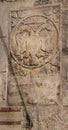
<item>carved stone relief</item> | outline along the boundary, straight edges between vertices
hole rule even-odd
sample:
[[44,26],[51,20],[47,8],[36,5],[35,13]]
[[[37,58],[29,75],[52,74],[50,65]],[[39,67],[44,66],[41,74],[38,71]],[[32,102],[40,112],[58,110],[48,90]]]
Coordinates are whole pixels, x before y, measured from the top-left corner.
[[[57,102],[57,98],[58,88],[60,84],[60,44],[60,38],[59,38],[61,31],[59,28],[60,28],[60,6],[50,6],[48,7],[44,6],[42,7],[34,8],[30,8],[22,10],[22,9],[18,11],[11,11],[10,16],[11,27],[10,42],[10,49],[12,65],[14,73],[18,82],[19,87],[22,95],[22,97],[24,93],[24,101],[28,104],[55,104],[53,103]],[[10,89],[9,87],[10,91],[12,86],[10,83]],[[10,92],[9,97],[11,94],[11,90]],[[16,95],[14,94],[13,94],[14,96]],[[16,97],[18,95],[17,93]]]
[[[49,130],[50,129],[54,128],[53,122],[51,123],[49,118],[48,117],[48,122],[46,123],[44,128],[43,129],[43,124],[42,122],[41,126],[38,124],[38,119],[40,124],[42,119],[39,114],[38,116],[39,110],[39,106],[49,105],[50,104],[52,105],[57,103],[58,95],[58,91],[60,84],[60,36],[61,32],[60,25],[61,16],[60,18],[60,7],[59,5],[57,6],[47,6],[37,7],[22,9],[10,12],[10,25],[9,23],[10,29],[10,49],[11,67],[9,71],[8,93],[8,104],[11,105],[16,105],[20,106],[20,105],[24,106],[25,105],[28,113],[31,124],[29,126],[31,126],[32,130],[36,130],[40,127],[41,127],[41,130],[45,130],[49,121],[50,126]],[[35,107],[35,115],[31,115],[34,107]],[[23,121],[22,129],[23,128],[27,129],[26,128]]]
[[[37,16],[39,15],[33,15],[35,16],[28,17],[26,18],[22,21],[15,27],[13,32],[12,35],[12,39],[11,43],[12,41],[11,48],[11,53],[16,62],[23,67],[27,69],[33,69],[40,68],[44,66],[45,66],[45,64],[49,63],[50,59],[54,57],[57,54],[55,54],[58,48],[57,41],[58,43],[58,34],[57,29],[53,22],[46,17],[41,15]],[[54,66],[54,63],[53,64]]]
[[[6,65],[4,64],[5,58],[3,59],[3,53],[4,51],[1,46],[0,55],[0,62],[1,60],[0,69],[0,105],[2,106],[6,106],[5,102],[7,97],[7,108],[6,110],[11,110],[8,108],[14,108],[14,106],[20,106],[21,111],[21,115],[19,115],[21,118],[20,126],[21,130],[68,130],[68,114],[67,116],[68,110],[68,94],[67,96],[68,90],[68,86],[67,88],[68,80],[67,81],[68,73],[67,71],[68,67],[68,58],[67,54],[68,56],[67,48],[68,50],[67,37],[67,30],[68,20],[67,13],[68,13],[67,9],[63,11],[63,16],[61,20],[61,10],[60,6],[61,5],[54,4],[56,3],[61,2],[63,4],[64,8],[67,7],[67,1],[65,0],[32,0],[32,1],[32,5],[29,1],[31,1],[31,0],[1,0],[4,2],[0,4],[4,7],[6,3],[6,6],[7,4],[6,10],[8,13],[7,9],[11,6],[9,17],[7,16],[9,20],[9,41],[9,45],[7,45],[6,41],[3,36],[3,39],[5,40],[1,40],[5,46],[6,52],[7,50],[8,64],[9,74],[7,74],[5,69],[4,69]],[[0,109],[0,114],[1,114],[0,118],[4,119],[4,115],[3,117],[1,111],[3,109],[5,116],[6,121],[8,121],[8,115],[12,119],[13,117],[11,112],[7,114],[5,112],[3,107],[1,108]],[[8,26],[6,23],[7,19],[3,18],[5,19],[0,21],[4,21],[4,26]],[[18,8],[22,6],[32,6],[32,8],[26,7],[28,8]],[[15,129],[14,124],[13,127],[11,126],[14,130],[19,128],[18,125]],[[4,129],[10,129],[8,127],[4,125]],[[19,118],[16,112],[13,115]],[[60,77],[62,80],[62,86],[60,82],[60,81]],[[0,128],[2,127],[3,130],[3,125],[0,124]],[[2,24],[1,23],[3,30],[4,33],[4,28]],[[9,51],[6,46],[6,45],[9,46]],[[8,90],[6,89],[7,87],[7,81],[8,83]],[[6,12],[3,16],[8,15]],[[1,17],[3,13],[0,12]],[[15,117],[13,121],[17,120]],[[12,5],[12,7],[10,4],[11,1]],[[62,96],[61,93],[61,88],[62,90]],[[8,107],[8,105],[11,106],[13,107]],[[52,5],[51,3],[52,3],[56,6]],[[46,4],[51,4],[50,6]],[[63,41],[63,44],[60,42]],[[62,65],[61,62],[61,58],[62,60]],[[7,37],[8,39],[8,35],[7,33]],[[61,71],[60,69],[62,69],[62,73]],[[36,1],[35,3],[33,2]],[[62,58],[61,56],[62,53]]]

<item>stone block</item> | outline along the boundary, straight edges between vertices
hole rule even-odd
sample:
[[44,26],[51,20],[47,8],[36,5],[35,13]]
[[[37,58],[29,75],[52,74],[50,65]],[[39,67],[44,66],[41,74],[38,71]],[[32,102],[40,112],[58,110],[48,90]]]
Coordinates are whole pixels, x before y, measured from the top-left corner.
[[[10,13],[10,21],[11,23],[9,25],[11,29],[10,40],[10,51],[11,55],[12,69],[14,73],[18,87],[20,90],[21,94],[24,98],[25,102],[28,104],[55,104],[53,103],[57,102],[57,98],[58,88],[60,84],[60,55],[61,51],[60,42],[60,33],[61,35],[60,23],[61,19],[60,14],[60,9],[61,11],[60,5],[56,5],[58,6],[44,6],[31,8],[27,8],[19,10],[13,11],[13,9]],[[11,91],[12,85],[8,84],[9,87],[8,90]],[[33,15],[32,13],[33,11]]]

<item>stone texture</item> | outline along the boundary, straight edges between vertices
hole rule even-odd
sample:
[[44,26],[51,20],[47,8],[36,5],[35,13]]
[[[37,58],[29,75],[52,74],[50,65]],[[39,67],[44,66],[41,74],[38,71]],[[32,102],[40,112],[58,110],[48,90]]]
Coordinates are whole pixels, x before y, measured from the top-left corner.
[[8,129],[13,130],[13,129],[16,130],[21,130],[21,109],[16,107],[10,108],[12,107],[1,107],[0,110],[0,130],[10,130]]
[[[11,41],[10,49],[11,57],[12,55],[11,61],[12,66],[16,79],[18,82],[19,88],[22,90],[20,90],[24,95],[24,99],[26,103],[43,104],[52,104],[56,102],[57,102],[57,98],[58,88],[60,84],[60,60],[59,54],[61,53],[60,51],[59,44],[60,40],[58,36],[61,32],[61,30],[59,30],[60,24],[59,25],[60,19],[60,6],[51,6],[47,7],[40,7],[32,9],[32,8],[27,9],[27,7],[23,12],[23,9],[19,11],[15,12],[11,11],[10,15],[11,27],[11,34],[10,43]],[[9,85],[9,92],[12,87],[12,86],[9,82],[8,87]],[[18,96],[15,95],[17,100],[18,100]],[[32,10],[33,14],[32,16],[31,12]],[[49,16],[48,18],[48,14],[50,14]],[[55,10],[55,15],[54,13]],[[20,73],[21,70],[21,75]],[[46,12],[47,10],[47,14]],[[19,21],[20,19],[20,23]],[[49,80],[50,78],[50,82]],[[48,94],[49,92],[49,96]]]
[[62,70],[63,82],[62,80],[63,84],[63,103],[64,105],[68,105],[68,10],[64,10],[63,15],[63,43],[62,48],[63,46],[62,51],[62,56],[63,54],[62,61]]
[[36,0],[34,4],[36,6],[40,5],[44,5],[45,3],[45,5],[50,4],[53,2],[50,0]]
[[66,0],[52,0],[54,4],[55,3],[61,3],[63,7],[64,6],[65,8],[68,7],[68,1]]
[[5,71],[5,73],[3,72],[1,73],[0,74],[0,104],[1,106],[5,106],[7,102],[7,75]]
[[67,115],[68,109],[66,108],[64,108],[60,110],[60,109],[57,105],[45,106],[38,106],[38,105],[33,107],[31,106],[27,106],[27,108],[29,112],[29,114],[31,118],[33,123],[33,127],[32,130],[39,130],[37,129],[42,130],[46,130],[44,129],[49,130],[62,130],[60,129],[64,130],[67,130],[68,126],[67,120],[68,116]]
[[[67,29],[68,25],[68,0],[13,0],[1,0],[0,3],[0,59],[0,130],[56,130],[68,130],[68,75],[68,71],[67,73],[68,67],[68,33]],[[22,106],[21,107],[20,111],[17,111],[17,107],[14,110],[13,106],[18,106]],[[12,106],[11,110],[10,111],[9,106]],[[6,110],[3,106],[7,106]]]

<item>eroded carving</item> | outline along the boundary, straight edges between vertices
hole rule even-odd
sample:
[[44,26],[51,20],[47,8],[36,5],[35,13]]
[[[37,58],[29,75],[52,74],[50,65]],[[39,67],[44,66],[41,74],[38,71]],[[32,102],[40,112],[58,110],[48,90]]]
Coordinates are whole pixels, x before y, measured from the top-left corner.
[[[56,52],[58,49],[58,33],[57,29],[55,25],[51,20],[46,17],[45,17],[38,15],[36,16],[34,16],[28,17],[20,22],[14,29],[12,32],[11,45],[11,53],[15,61],[20,65],[25,68],[29,69],[33,69],[41,67],[48,63],[52,64],[51,63],[51,61],[50,60],[55,57],[56,53]],[[54,64],[52,62],[53,66]]]
[[[10,48],[11,52],[13,69],[17,79],[20,90],[25,102],[30,105],[31,104],[52,104],[56,102],[58,87],[60,82],[59,75],[60,67],[59,62],[60,64],[59,47],[59,17],[54,17],[53,16],[57,15],[57,11],[55,11],[60,9],[59,8],[59,7],[54,8],[56,7],[51,8],[50,6],[50,10],[52,10],[49,12],[48,8],[46,8],[43,10],[44,14],[44,16],[39,14],[29,15],[30,16],[26,15],[26,16],[24,19],[22,18],[24,13],[23,14],[23,10],[19,11],[20,12],[16,11],[11,13],[11,18],[17,19],[17,21],[13,27],[11,24],[11,41]],[[15,94],[11,91],[12,89],[8,88],[10,89],[10,93],[9,94],[14,96],[14,98],[18,95],[16,91]],[[18,101],[18,105],[21,105],[21,103],[19,103],[19,100],[15,100]],[[48,96],[46,95],[51,92],[52,93]],[[12,100],[9,100],[9,104],[11,101]],[[48,10],[46,14],[46,12],[45,10]],[[52,17],[52,12],[54,14]],[[51,91],[54,90],[54,93]],[[58,15],[59,13],[59,11],[58,10]],[[11,20],[13,19],[10,20],[13,22],[15,22]],[[56,19],[54,20],[53,18],[54,18]],[[55,21],[58,20],[58,22]],[[14,102],[10,103],[13,104],[13,103]],[[32,92],[32,96],[31,94]]]
[[[15,79],[17,82],[17,84],[15,84],[13,77],[10,72],[9,76],[8,91],[9,91],[8,98],[8,103],[12,105],[22,105],[21,99],[22,101],[22,98],[25,104],[26,108],[26,109],[30,118],[30,121],[28,122],[32,121],[32,125],[31,126],[33,130],[38,128],[39,127],[39,123],[37,127],[35,126],[35,122],[33,122],[34,117],[32,118],[30,113],[32,113],[31,110],[30,108],[29,110],[30,105],[33,109],[34,106],[37,111],[37,115],[35,115],[35,119],[36,117],[38,121],[39,119],[39,110],[35,107],[42,105],[54,104],[57,103],[58,88],[60,85],[60,45],[59,47],[60,41],[60,32],[61,34],[60,25],[60,6],[44,6],[42,7],[35,7],[26,9],[22,9],[18,11],[11,11],[10,16],[11,27],[10,40],[10,49],[12,68],[14,72],[15,78]],[[41,129],[43,129],[43,125],[42,124]],[[47,121],[46,126],[48,123]],[[48,120],[49,122],[51,121],[49,120]],[[59,94],[60,96],[60,91]]]
[[[52,6],[46,7],[42,6],[44,7],[38,7],[26,9],[22,9],[18,11],[11,11],[10,17],[11,16],[11,32],[10,47],[11,59],[14,72],[18,82],[19,87],[21,91],[22,97],[24,94],[24,101],[28,104],[52,104],[56,102],[57,100],[57,95],[58,87],[60,83],[60,74],[59,76],[60,68],[60,50],[59,45],[60,23],[60,6]],[[12,23],[14,23],[14,19],[15,20],[15,24],[13,24]],[[59,17],[54,17],[58,15]],[[32,14],[31,12],[33,12],[33,16]],[[11,96],[11,92],[10,90],[10,94]],[[49,92],[50,94],[50,95],[48,94]]]

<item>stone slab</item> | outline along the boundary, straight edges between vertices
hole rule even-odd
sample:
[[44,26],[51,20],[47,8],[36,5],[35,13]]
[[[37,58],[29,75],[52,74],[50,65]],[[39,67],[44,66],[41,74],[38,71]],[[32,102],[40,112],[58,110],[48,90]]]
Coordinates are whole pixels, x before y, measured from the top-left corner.
[[[61,28],[60,30],[61,14],[60,16],[61,10],[60,5],[55,5],[57,6],[44,6],[29,8],[22,8],[19,10],[13,11],[13,9],[10,13],[10,20],[9,24],[10,28],[10,52],[12,56],[11,60],[12,64],[12,66],[17,83],[20,89],[22,97],[24,94],[24,99],[27,104],[55,104],[53,103],[57,102],[57,98],[58,88],[60,84],[60,57],[61,49],[60,40]],[[10,86],[10,92],[12,87],[9,82],[8,86]],[[19,44],[18,46],[16,45]],[[32,13],[33,11],[33,15]]]

